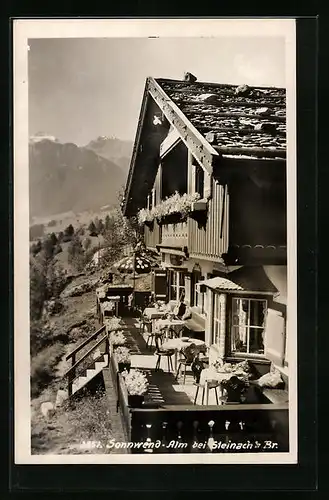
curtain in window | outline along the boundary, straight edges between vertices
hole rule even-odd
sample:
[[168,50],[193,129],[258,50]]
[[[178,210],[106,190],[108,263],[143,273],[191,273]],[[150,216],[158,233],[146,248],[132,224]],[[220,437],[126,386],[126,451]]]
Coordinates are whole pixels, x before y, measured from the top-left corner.
[[232,298],[232,320],[231,343],[231,348],[232,352],[245,353],[264,354],[264,323],[267,306],[267,301],[262,299],[256,299]]

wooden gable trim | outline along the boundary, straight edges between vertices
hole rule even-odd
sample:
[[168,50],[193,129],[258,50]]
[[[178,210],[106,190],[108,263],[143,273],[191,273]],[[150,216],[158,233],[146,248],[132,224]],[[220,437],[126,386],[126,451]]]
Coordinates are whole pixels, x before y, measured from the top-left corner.
[[174,127],[168,134],[167,136],[161,144],[160,149],[160,157],[162,158],[173,149],[173,148],[181,138],[179,132]]
[[149,77],[147,81],[149,93],[157,104],[167,119],[177,130],[182,140],[191,152],[204,167],[207,172],[212,175],[213,158],[218,156],[218,152],[213,148],[197,129],[192,124],[184,114],[159,85],[154,78]]
[[127,180],[126,185],[124,199],[122,206],[122,210],[124,215],[126,215],[129,197],[135,166],[140,148],[140,140],[141,140],[143,124],[146,113],[148,100],[149,100],[148,87],[147,81],[144,88],[144,92],[142,102],[135,139]]

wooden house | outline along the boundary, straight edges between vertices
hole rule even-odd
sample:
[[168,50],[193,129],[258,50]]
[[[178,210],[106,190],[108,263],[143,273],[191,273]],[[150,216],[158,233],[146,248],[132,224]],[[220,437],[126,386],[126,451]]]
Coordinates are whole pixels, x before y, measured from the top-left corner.
[[[262,364],[272,361],[285,374],[289,361],[286,346],[287,251],[286,204],[286,96],[285,89],[159,79],[149,77],[146,82],[131,163],[122,206],[124,215],[130,217],[145,213],[144,233],[146,246],[161,253],[162,268],[155,272],[153,290],[156,298],[163,300],[185,300],[192,309],[192,317],[187,327],[203,336],[213,352],[226,357],[249,357]],[[164,200],[173,199],[172,206]]]

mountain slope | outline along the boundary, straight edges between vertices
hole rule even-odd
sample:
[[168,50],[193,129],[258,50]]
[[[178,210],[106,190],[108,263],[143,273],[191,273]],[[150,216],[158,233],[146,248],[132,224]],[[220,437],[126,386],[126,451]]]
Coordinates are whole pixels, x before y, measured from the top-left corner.
[[29,147],[30,202],[30,210],[31,216],[49,215],[69,211],[79,212],[84,210],[98,208],[103,205],[116,204],[118,192],[125,182],[126,175],[118,165],[98,155],[90,149],[79,147],[72,143],[63,144],[46,139],[39,141],[31,141]]
[[85,147],[93,151],[97,154],[119,165],[126,174],[128,170],[133,146],[133,142],[122,140],[116,138],[104,136],[101,136],[87,144]]

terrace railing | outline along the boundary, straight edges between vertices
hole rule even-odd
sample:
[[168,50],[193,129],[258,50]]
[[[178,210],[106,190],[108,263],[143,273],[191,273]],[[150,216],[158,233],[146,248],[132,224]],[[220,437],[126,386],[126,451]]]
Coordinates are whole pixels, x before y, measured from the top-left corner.
[[167,406],[156,409],[144,409],[136,408],[130,409],[131,415],[130,427],[131,426],[130,440],[133,444],[131,448],[131,453],[140,453],[151,448],[154,453],[205,453],[209,452],[222,453],[289,452],[288,405],[260,404],[227,404],[218,406]]
[[71,360],[71,366],[65,373],[63,377],[68,380],[68,392],[69,398],[73,393],[73,387],[74,381],[85,374],[89,368],[90,371],[94,368],[97,361],[104,360],[104,354],[109,356],[109,344],[105,326],[102,327],[80,344],[66,356],[66,360]]

